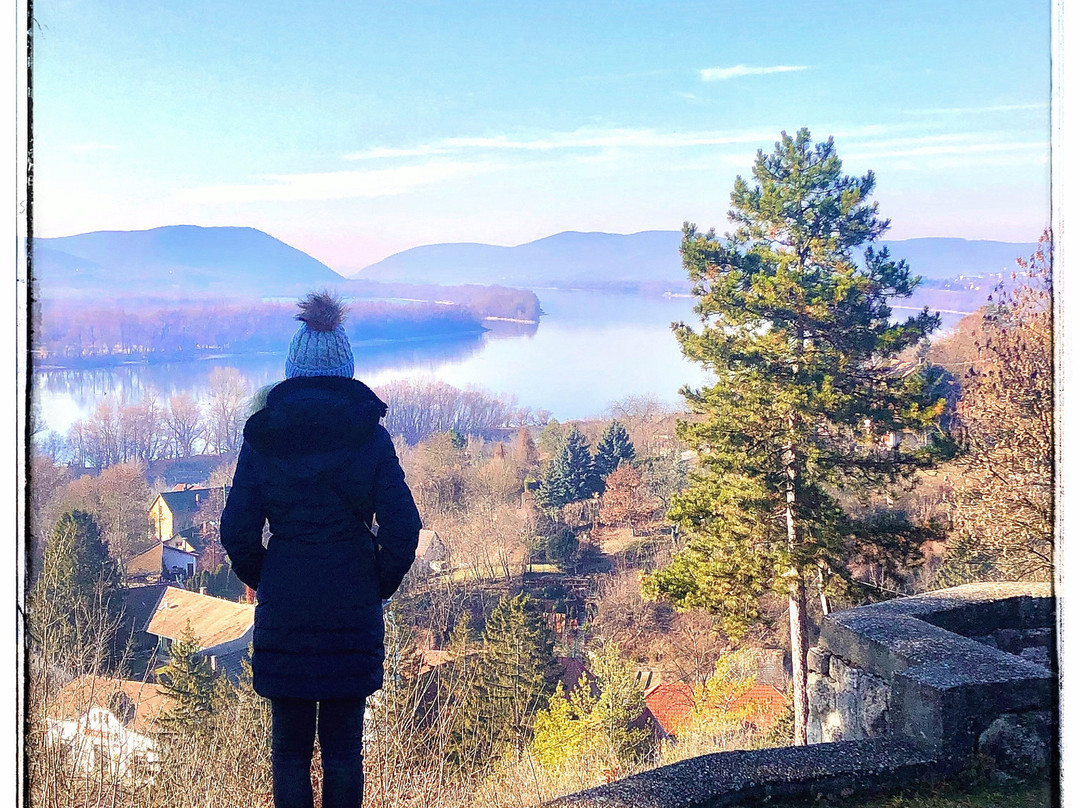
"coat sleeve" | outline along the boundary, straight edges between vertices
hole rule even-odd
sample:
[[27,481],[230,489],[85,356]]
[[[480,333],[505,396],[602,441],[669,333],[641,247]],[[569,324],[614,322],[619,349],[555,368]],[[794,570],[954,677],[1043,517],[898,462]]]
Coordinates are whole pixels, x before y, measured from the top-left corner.
[[245,440],[240,452],[231,490],[221,517],[221,542],[228,556],[235,574],[244,583],[253,589],[257,589],[266,552],[262,542],[263,529],[266,517],[255,471],[253,451]]
[[380,594],[383,599],[389,598],[397,589],[414,560],[420,531],[422,526],[418,511],[388,433],[380,427],[377,439],[383,443],[380,459],[376,467],[374,485],[374,501],[375,515],[378,525],[377,541],[380,548],[379,559]]

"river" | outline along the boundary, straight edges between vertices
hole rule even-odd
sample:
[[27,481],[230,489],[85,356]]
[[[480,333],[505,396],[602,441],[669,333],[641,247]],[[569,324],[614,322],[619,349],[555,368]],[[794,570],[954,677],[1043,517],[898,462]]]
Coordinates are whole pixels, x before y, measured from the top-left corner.
[[[705,371],[683,358],[670,327],[673,321],[693,318],[690,298],[646,298],[631,294],[558,291],[539,291],[544,314],[538,326],[491,321],[488,333],[457,339],[372,346],[354,345],[356,376],[374,387],[396,379],[431,379],[515,397],[519,406],[548,411],[561,421],[603,415],[611,403],[631,395],[651,396],[671,405],[679,405],[679,386],[707,381]],[[129,365],[109,368],[40,370],[33,374],[34,394],[47,429],[65,433],[76,420],[86,418],[107,394],[137,401],[149,387],[163,399],[185,390],[201,400],[207,396],[209,374],[217,366],[236,367],[255,389],[282,378],[284,353],[223,355],[185,362]]]
[[[611,403],[629,396],[650,396],[675,407],[680,404],[679,388],[684,384],[699,385],[709,380],[705,370],[683,358],[670,326],[676,320],[695,322],[690,298],[652,298],[629,294],[538,290],[544,313],[539,326],[493,322],[489,333],[457,339],[372,346],[354,345],[356,376],[374,387],[401,378],[441,380],[461,388],[474,387],[516,398],[518,405],[551,412],[559,421],[604,415]],[[209,373],[217,366],[237,367],[255,389],[282,378],[284,354],[229,355],[184,362],[72,370],[45,370],[34,373],[34,393],[47,429],[65,433],[76,420],[86,418],[107,394],[136,401],[150,387],[164,399],[184,390],[203,400],[207,395]],[[943,329],[951,327],[960,316],[943,315]]]

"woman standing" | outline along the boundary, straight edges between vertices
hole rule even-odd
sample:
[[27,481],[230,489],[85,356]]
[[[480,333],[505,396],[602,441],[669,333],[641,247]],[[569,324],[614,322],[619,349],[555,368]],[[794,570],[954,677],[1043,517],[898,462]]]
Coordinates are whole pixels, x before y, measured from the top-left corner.
[[[254,689],[272,703],[272,761],[275,808],[310,808],[313,803],[310,770],[316,731],[322,751],[324,808],[358,808],[362,802],[363,778],[361,750],[365,699],[381,687],[384,655],[382,601],[394,593],[413,561],[421,522],[388,433],[379,423],[387,407],[365,384],[353,379],[353,356],[343,325],[344,311],[339,301],[325,293],[309,295],[300,305],[301,326],[291,342],[283,381],[271,389],[262,408],[248,419],[231,491],[221,519],[221,540],[238,578],[257,592],[252,659]],[[264,548],[264,523],[269,522],[270,539]]]

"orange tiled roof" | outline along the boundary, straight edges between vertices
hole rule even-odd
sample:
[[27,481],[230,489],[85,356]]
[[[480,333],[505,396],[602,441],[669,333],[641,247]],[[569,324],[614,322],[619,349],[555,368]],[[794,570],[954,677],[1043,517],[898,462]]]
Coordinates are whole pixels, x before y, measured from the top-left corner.
[[[152,732],[159,717],[171,708],[173,701],[158,685],[144,682],[83,675],[73,680],[62,687],[50,708],[49,718],[71,720],[77,720],[93,707],[109,709],[130,729],[143,734]],[[132,713],[125,715],[124,704],[134,708]],[[117,697],[119,692],[124,698]]]
[[755,684],[732,703],[732,710],[749,705],[753,705],[754,709],[748,720],[762,728],[771,727],[783,713],[787,706],[787,696],[775,686],[771,684]]
[[167,587],[163,594],[145,630],[150,634],[175,640],[182,635],[189,621],[193,632],[199,640],[200,647],[204,649],[241,638],[253,625],[255,607],[174,587]]
[[[454,655],[447,649],[439,649],[429,648],[427,649],[421,649],[418,653],[420,660],[418,673],[423,674],[452,660]],[[466,654],[475,653],[475,650],[469,649]]]
[[[679,682],[657,685],[645,693],[646,706],[666,734],[675,735],[688,721],[695,705],[693,688],[688,683]],[[733,701],[728,709],[732,710],[752,706],[748,720],[761,728],[771,727],[787,707],[787,696],[772,684],[755,684]]]
[[646,706],[666,734],[673,735],[687,722],[694,707],[694,699],[693,689],[689,684],[682,682],[655,685],[645,693]]

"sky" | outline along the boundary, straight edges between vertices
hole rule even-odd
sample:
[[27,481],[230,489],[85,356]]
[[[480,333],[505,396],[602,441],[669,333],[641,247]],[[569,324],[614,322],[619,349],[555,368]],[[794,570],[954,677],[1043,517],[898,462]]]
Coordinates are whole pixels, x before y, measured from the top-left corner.
[[817,141],[832,136],[848,173],[875,172],[881,213],[892,221],[889,239],[938,236],[1033,242],[1050,220],[1050,3],[1030,0],[927,2],[606,2],[472,2],[334,2],[99,0],[39,0],[34,5],[34,230],[37,237],[180,224],[249,226],[264,230],[347,275],[400,250],[427,243],[467,241],[514,245],[566,230],[625,232],[678,229],[685,220],[723,231],[735,176],[749,174],[757,149],[770,150],[781,132],[807,126]]

